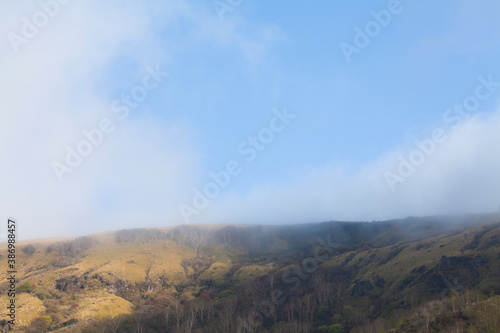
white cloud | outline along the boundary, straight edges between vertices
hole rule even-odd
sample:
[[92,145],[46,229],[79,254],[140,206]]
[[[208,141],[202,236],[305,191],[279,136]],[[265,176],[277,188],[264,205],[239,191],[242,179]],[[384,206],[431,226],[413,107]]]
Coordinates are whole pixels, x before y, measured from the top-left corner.
[[[140,213],[126,216],[126,207],[137,206],[140,212],[148,211],[151,215],[168,217],[168,203],[173,197],[166,192],[189,184],[188,171],[195,172],[196,153],[190,142],[193,131],[188,124],[174,124],[167,128],[159,128],[152,119],[128,119],[122,123],[115,122],[116,130],[104,138],[103,144],[95,149],[73,173],[66,175],[64,183],[58,183],[50,163],[55,160],[63,162],[67,145],[74,147],[83,138],[81,130],[95,128],[103,117],[113,117],[105,92],[97,91],[106,77],[109,66],[117,57],[126,57],[138,65],[126,75],[131,83],[142,78],[138,71],[168,58],[168,51],[164,52],[150,30],[147,6],[129,4],[119,7],[103,4],[96,1],[80,2],[75,1],[60,8],[60,12],[26,45],[21,45],[17,54],[6,48],[2,52],[0,89],[1,113],[0,146],[2,157],[0,168],[2,216],[13,216],[19,219],[21,237],[37,237],[86,232],[119,227],[113,209],[108,215],[100,212],[104,201],[114,201],[113,196],[118,198],[113,207],[121,212],[120,222],[122,227],[144,223],[135,219]],[[0,8],[2,16],[16,17],[29,16],[36,7],[27,12],[25,7],[11,8],[4,4]],[[12,19],[2,27],[1,36],[10,31],[20,31],[19,23]],[[141,201],[141,198],[153,196],[164,201],[162,205]],[[174,14],[176,7],[169,6]]]
[[314,222],[328,220],[381,220],[416,215],[448,214],[470,212],[488,212],[497,210],[500,200],[500,156],[497,151],[500,144],[500,112],[486,114],[479,114],[464,122],[457,130],[448,132],[448,139],[438,146],[437,150],[402,183],[397,184],[394,193],[390,189],[384,177],[386,171],[396,172],[399,162],[399,156],[407,157],[416,147],[411,145],[406,149],[387,152],[378,160],[353,173],[344,166],[327,166],[309,171],[308,175],[290,177],[283,183],[257,186],[247,196],[239,196],[233,193],[228,193],[213,201],[211,208],[199,216],[200,220],[204,219],[214,222],[270,223],[285,223]]
[[427,75],[435,75],[451,61],[458,57],[466,59],[469,63],[473,63],[487,55],[494,56],[500,44],[500,36],[494,32],[500,30],[500,3],[494,1],[474,2],[464,0],[455,2],[446,16],[439,18],[442,28],[434,29],[414,41],[402,57],[405,70],[411,70],[413,74]]
[[[91,232],[145,225],[150,226],[182,223],[177,205],[191,198],[192,190],[203,176],[200,154],[197,150],[198,129],[187,119],[176,119],[166,126],[139,108],[124,121],[111,114],[110,105],[115,98],[141,81],[146,67],[160,64],[165,71],[175,63],[178,50],[202,43],[213,43],[222,49],[236,48],[250,64],[261,59],[275,42],[284,38],[277,27],[260,25],[250,26],[238,16],[222,21],[206,8],[186,1],[122,2],[118,5],[95,1],[73,1],[61,8],[59,13],[25,45],[20,45],[20,52],[13,53],[6,34],[21,31],[21,17],[33,15],[39,8],[36,2],[23,4],[8,2],[0,4],[0,131],[0,218],[15,217],[20,221],[20,237],[27,238]],[[307,175],[290,175],[286,182],[256,186],[248,195],[240,196],[228,189],[198,216],[198,221],[268,223],[317,221],[335,219],[382,219],[412,215],[493,210],[500,202],[500,157],[496,152],[500,142],[500,115],[496,114],[472,117],[456,131],[448,133],[450,137],[413,175],[391,193],[383,174],[396,168],[398,156],[413,150],[388,152],[377,161],[356,172],[343,165],[328,165],[311,170]],[[97,127],[102,117],[111,117],[116,129],[60,184],[51,168],[52,161],[64,161],[67,146],[74,147],[83,137],[80,131]],[[172,25],[177,34],[169,32]],[[161,94],[161,89],[150,94]]]
[[[72,1],[59,7],[57,14],[26,43],[16,45],[20,52],[15,52],[7,37],[10,32],[22,35],[23,16],[30,19],[41,10],[38,2],[0,3],[0,73],[0,152],[2,161],[0,165],[0,218],[17,217],[20,224],[19,236],[23,238],[44,237],[141,226],[176,224],[181,222],[176,206],[195,184],[200,174],[199,154],[196,148],[197,129],[192,126],[189,119],[178,119],[165,126],[138,108],[133,110],[135,114],[122,121],[110,112],[111,101],[141,81],[146,67],[159,65],[167,72],[180,46],[198,42],[200,37],[193,34],[170,34],[170,27],[175,26],[177,32],[189,26],[195,31],[212,27],[202,35],[218,45],[227,45],[241,50],[243,54],[252,55],[249,45],[260,51],[269,45],[267,36],[245,37],[235,33],[237,26],[230,19],[221,23],[216,14],[193,2],[171,0],[167,1],[109,3],[95,0],[91,1]],[[81,131],[96,128],[103,117],[112,117],[115,130],[70,174],[65,174],[63,183],[59,183],[51,167],[53,161],[64,162],[66,145],[74,148],[83,137]],[[150,94],[161,94],[161,89]],[[224,34],[227,38],[223,39],[217,34]]]

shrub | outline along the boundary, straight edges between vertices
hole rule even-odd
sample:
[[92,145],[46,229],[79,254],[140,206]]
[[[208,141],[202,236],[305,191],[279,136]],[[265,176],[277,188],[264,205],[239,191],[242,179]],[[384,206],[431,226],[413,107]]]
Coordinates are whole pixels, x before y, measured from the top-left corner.
[[45,289],[43,289],[39,287],[36,291],[35,294],[40,300],[44,300],[49,299],[53,296]]
[[317,312],[317,316],[319,320],[326,320],[330,312],[330,309],[326,306],[321,306],[318,310]]
[[219,293],[220,297],[222,297],[227,298],[232,295],[233,292],[231,290],[227,289]]
[[83,236],[75,239],[75,240],[67,242],[61,242],[52,244],[47,247],[46,252],[49,253],[53,252],[57,252],[59,256],[67,257],[72,258],[83,255],[85,251],[91,248],[97,241],[92,237],[87,236]]
[[385,313],[388,314],[396,307],[396,303],[394,302],[390,302],[385,308]]
[[33,292],[34,288],[34,285],[30,282],[29,281],[25,281],[19,288],[19,290],[21,293],[24,292],[29,293]]
[[36,249],[33,245],[29,244],[31,245],[28,245],[23,248],[23,252],[29,256],[33,255],[36,251]]
[[138,229],[130,229],[120,230],[115,232],[115,242],[120,243],[129,243],[136,242],[147,243],[152,242],[156,240],[167,240],[167,234],[160,230],[155,228],[153,229],[148,229],[140,228]]
[[329,326],[328,327],[325,325],[319,327],[319,331],[322,333],[342,333],[344,332],[344,328],[342,324],[337,323]]
[[49,316],[42,316],[34,319],[31,323],[30,327],[28,328],[28,332],[47,332],[50,327],[52,323],[52,318]]

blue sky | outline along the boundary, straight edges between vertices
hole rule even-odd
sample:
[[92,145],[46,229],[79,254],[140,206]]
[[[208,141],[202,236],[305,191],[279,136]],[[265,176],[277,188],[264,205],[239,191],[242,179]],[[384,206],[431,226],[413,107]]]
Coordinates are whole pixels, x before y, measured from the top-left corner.
[[[496,1],[343,1],[287,2],[162,0],[143,3],[129,1],[115,2],[44,0],[0,4],[0,154],[0,197],[2,216],[19,218],[21,238],[72,235],[134,227],[174,225],[184,223],[293,223],[332,220],[377,220],[419,215],[493,211],[500,202],[499,110],[500,84],[500,4]],[[234,160],[240,171],[229,175],[229,185],[215,183],[209,173],[224,170]],[[447,110],[465,101],[478,102],[460,123]],[[78,147],[92,150],[72,167],[67,164],[68,149],[78,152]],[[269,130],[283,112],[293,115],[280,131]],[[260,134],[267,140],[262,149],[252,148],[248,138]],[[126,106],[123,97],[143,92],[137,106]],[[90,146],[84,133],[97,129],[103,134]],[[357,46],[357,52],[346,57],[341,45]],[[249,162],[243,148],[254,149],[255,157]],[[102,121],[108,124],[108,134],[99,127]],[[440,143],[436,141],[435,130],[442,130]],[[197,193],[204,195],[196,208]],[[355,44],[364,38],[366,46]],[[146,90],[144,80],[153,87]]]

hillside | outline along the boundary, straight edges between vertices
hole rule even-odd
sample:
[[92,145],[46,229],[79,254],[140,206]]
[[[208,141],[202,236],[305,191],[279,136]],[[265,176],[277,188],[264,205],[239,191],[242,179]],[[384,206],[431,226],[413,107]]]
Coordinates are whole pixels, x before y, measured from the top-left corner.
[[[182,225],[177,227],[122,230],[63,240],[43,240],[20,243],[17,251],[18,261],[16,332],[490,332],[500,332],[500,217],[496,214],[483,214],[402,219],[379,222],[330,222],[275,226],[245,225]],[[0,306],[5,310],[9,302],[7,273],[2,270]],[[8,319],[3,311],[1,326],[6,332]],[[7,255],[4,243],[0,254],[5,262]]]

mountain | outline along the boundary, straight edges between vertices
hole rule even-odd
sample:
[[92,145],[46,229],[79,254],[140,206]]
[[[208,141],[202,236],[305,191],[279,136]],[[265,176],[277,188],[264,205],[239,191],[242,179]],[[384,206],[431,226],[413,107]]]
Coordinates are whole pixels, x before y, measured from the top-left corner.
[[[16,310],[15,325],[9,325],[7,313],[10,300],[8,293],[11,287],[7,270],[1,273],[0,308],[5,309],[0,326],[5,333],[10,326],[17,332],[362,332],[500,332],[500,217],[497,213],[453,216],[419,217],[377,222],[329,222],[292,225],[186,225],[166,228],[141,228],[102,233],[71,239],[25,241],[18,244],[16,250]],[[0,260],[7,262],[9,252],[3,244]]]

